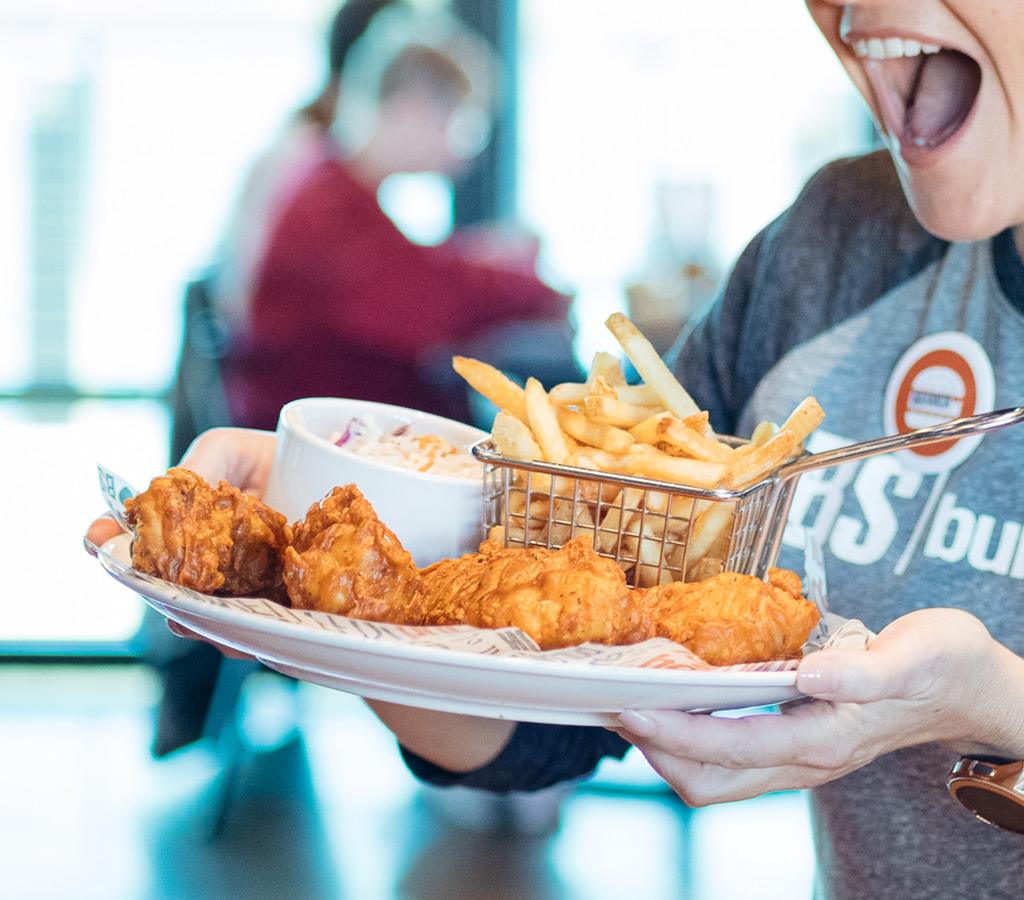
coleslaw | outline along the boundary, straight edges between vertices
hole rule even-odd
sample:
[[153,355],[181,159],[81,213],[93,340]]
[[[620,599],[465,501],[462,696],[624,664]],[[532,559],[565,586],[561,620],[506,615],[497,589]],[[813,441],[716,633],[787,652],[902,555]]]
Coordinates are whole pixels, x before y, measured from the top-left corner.
[[456,446],[436,434],[415,434],[411,422],[383,428],[371,417],[361,418],[357,417],[350,420],[345,429],[332,437],[332,443],[349,452],[399,467],[431,474],[476,479],[482,479],[483,466],[467,449]]

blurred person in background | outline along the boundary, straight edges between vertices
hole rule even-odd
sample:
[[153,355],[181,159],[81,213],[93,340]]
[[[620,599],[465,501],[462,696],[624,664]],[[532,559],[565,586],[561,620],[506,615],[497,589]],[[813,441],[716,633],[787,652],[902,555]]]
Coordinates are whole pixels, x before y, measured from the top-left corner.
[[228,330],[220,364],[228,410],[233,424],[272,429],[284,403],[307,396],[338,396],[386,402],[470,421],[468,392],[457,379],[432,378],[431,365],[496,326],[513,321],[543,320],[568,333],[569,298],[542,281],[536,273],[537,241],[499,241],[499,232],[473,228],[432,247],[411,242],[378,204],[378,189],[395,174],[436,173],[456,180],[485,145],[491,105],[492,59],[483,41],[446,16],[418,11],[406,3],[354,0],[341,8],[330,31],[330,74],[322,95],[300,113],[287,135],[255,169],[227,240],[215,300]]
[[332,133],[341,92],[342,71],[350,48],[362,36],[376,13],[392,4],[393,0],[348,0],[334,13],[327,30],[326,74],[315,96],[289,115],[268,147],[261,151],[245,175],[211,264],[185,288],[184,331],[172,397],[171,464],[178,461],[198,433],[208,428],[228,424],[233,420],[225,395],[221,363],[233,333],[243,327],[261,263],[267,251],[268,240],[299,185],[324,160],[338,157],[340,149]]
[[394,0],[347,0],[332,17],[327,34],[327,71],[322,86],[316,96],[289,116],[269,147],[260,154],[247,174],[229,218],[227,229],[217,253],[215,288],[219,304],[227,318],[235,311],[247,309],[259,262],[265,253],[267,239],[299,183],[323,160],[338,156],[339,149],[332,135],[341,91],[342,72],[349,49],[363,34],[376,13],[391,4]]

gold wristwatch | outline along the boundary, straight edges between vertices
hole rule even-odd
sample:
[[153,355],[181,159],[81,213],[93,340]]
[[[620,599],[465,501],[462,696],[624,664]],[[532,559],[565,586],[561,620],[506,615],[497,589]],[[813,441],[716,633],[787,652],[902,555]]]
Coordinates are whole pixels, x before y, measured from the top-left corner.
[[947,779],[947,786],[951,794],[978,818],[987,823],[1020,834],[1024,834],[1024,761],[988,756],[962,757],[952,768]]

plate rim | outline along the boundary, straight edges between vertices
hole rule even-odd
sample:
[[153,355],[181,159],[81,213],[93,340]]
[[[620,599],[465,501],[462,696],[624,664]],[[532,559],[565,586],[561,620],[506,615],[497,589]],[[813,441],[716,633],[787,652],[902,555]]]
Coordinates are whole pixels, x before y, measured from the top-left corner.
[[[748,670],[732,671],[604,665],[570,661],[556,661],[504,654],[478,654],[463,650],[381,640],[317,628],[224,604],[219,601],[252,599],[274,604],[266,598],[219,598],[205,595],[155,577],[139,573],[119,558],[111,548],[118,543],[126,544],[128,535],[119,535],[99,548],[98,558],[102,567],[119,583],[141,596],[158,613],[172,619],[165,607],[218,624],[252,630],[270,638],[284,630],[287,637],[327,648],[417,661],[429,664],[500,674],[521,670],[532,675],[577,680],[582,675],[589,681],[616,683],[636,682],[651,686],[668,687],[748,688],[795,687],[797,679],[796,669],[766,671]],[[258,657],[270,655],[267,651],[227,639],[217,631],[206,635]],[[342,618],[334,614],[318,613],[329,617]],[[281,604],[282,611],[295,612]],[[370,628],[379,623],[364,622]]]

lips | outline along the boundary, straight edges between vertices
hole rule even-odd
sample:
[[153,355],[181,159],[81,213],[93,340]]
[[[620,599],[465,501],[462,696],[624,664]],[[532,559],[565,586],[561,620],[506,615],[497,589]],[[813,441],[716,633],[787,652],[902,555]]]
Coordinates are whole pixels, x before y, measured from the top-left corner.
[[955,50],[941,49],[936,52],[890,58],[868,58],[864,60],[866,73],[871,81],[887,129],[905,151],[914,149],[933,150],[941,147],[957,134],[968,118],[976,102],[981,84],[981,69],[977,62],[965,54]]

